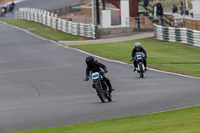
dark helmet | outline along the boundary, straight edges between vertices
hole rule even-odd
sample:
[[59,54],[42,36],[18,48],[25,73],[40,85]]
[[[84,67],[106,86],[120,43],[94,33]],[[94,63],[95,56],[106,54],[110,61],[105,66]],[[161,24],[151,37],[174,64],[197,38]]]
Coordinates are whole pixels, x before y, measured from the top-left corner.
[[88,56],[85,61],[88,66],[92,66],[94,63],[94,57],[92,56]]

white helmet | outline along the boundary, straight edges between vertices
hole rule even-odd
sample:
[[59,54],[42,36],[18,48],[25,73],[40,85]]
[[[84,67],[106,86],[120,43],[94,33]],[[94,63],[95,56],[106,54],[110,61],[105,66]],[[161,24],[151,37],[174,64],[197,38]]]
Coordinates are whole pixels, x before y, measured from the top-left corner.
[[140,42],[136,42],[135,45],[135,47],[141,47],[141,43]]

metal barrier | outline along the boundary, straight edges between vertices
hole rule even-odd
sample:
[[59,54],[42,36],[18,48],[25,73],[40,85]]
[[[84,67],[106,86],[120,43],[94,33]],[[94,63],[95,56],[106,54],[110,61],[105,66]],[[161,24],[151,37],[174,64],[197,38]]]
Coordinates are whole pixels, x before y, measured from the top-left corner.
[[186,28],[179,28],[169,27],[165,27],[154,24],[154,35],[157,39],[171,42],[179,42],[183,43],[192,44],[192,45],[200,47],[200,31],[188,29]]
[[44,10],[37,9],[33,8],[20,8],[18,12],[17,10],[15,13],[15,18],[18,19],[25,19],[25,20],[37,22],[52,28],[57,29],[64,32],[73,34],[74,35],[78,35],[90,38],[97,39],[97,26],[96,26],[92,24],[74,23],[70,21],[67,21],[63,19],[57,18],[57,15]]

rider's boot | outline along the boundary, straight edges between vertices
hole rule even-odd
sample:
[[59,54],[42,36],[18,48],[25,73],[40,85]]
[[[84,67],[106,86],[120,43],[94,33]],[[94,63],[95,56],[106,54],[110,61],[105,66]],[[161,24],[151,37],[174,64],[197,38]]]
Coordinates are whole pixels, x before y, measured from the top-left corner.
[[109,83],[111,82],[107,83],[109,90],[109,94],[113,93],[111,92],[115,90],[113,89],[111,83]]

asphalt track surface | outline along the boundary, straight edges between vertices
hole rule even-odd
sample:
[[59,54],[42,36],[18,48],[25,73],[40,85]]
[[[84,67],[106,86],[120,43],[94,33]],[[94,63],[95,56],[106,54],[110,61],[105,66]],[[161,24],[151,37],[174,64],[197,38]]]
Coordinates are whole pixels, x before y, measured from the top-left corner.
[[185,107],[200,104],[199,98],[200,96],[200,80],[176,75],[163,73],[149,70],[145,75],[145,78],[141,79],[138,75],[132,72],[132,66],[100,59],[108,68],[108,75],[115,89],[113,93],[113,102],[101,103],[96,94],[95,90],[91,88],[92,81],[86,82],[83,81],[85,74],[85,59],[88,55],[84,53],[71,49],[63,47],[49,41],[41,39],[2,23],[0,23],[0,98],[0,133],[15,131],[59,126],[87,122],[110,119],[149,113]]
[[[138,75],[132,72],[132,66],[100,59],[108,68],[109,72],[107,76],[110,78],[115,90],[113,93],[113,102],[101,103],[96,95],[95,90],[91,88],[92,81],[86,82],[82,81],[85,77],[85,65],[84,60],[88,55],[84,53],[71,49],[60,46],[50,41],[33,36],[23,31],[14,28],[0,22],[0,133],[50,127],[96,121],[130,116],[156,112],[196,105],[200,104],[199,98],[200,96],[200,80],[167,73],[158,72],[150,70],[145,74],[145,78],[141,79]],[[32,1],[33,5],[37,0]]]
[[[76,0],[26,0],[24,1],[16,4],[16,5],[14,10],[16,11],[21,7],[29,7],[34,8],[47,10],[59,8],[68,6],[74,4],[76,4]],[[7,19],[14,19],[15,15],[14,17],[14,13],[7,13],[4,18]],[[2,19],[1,16],[0,19]]]

